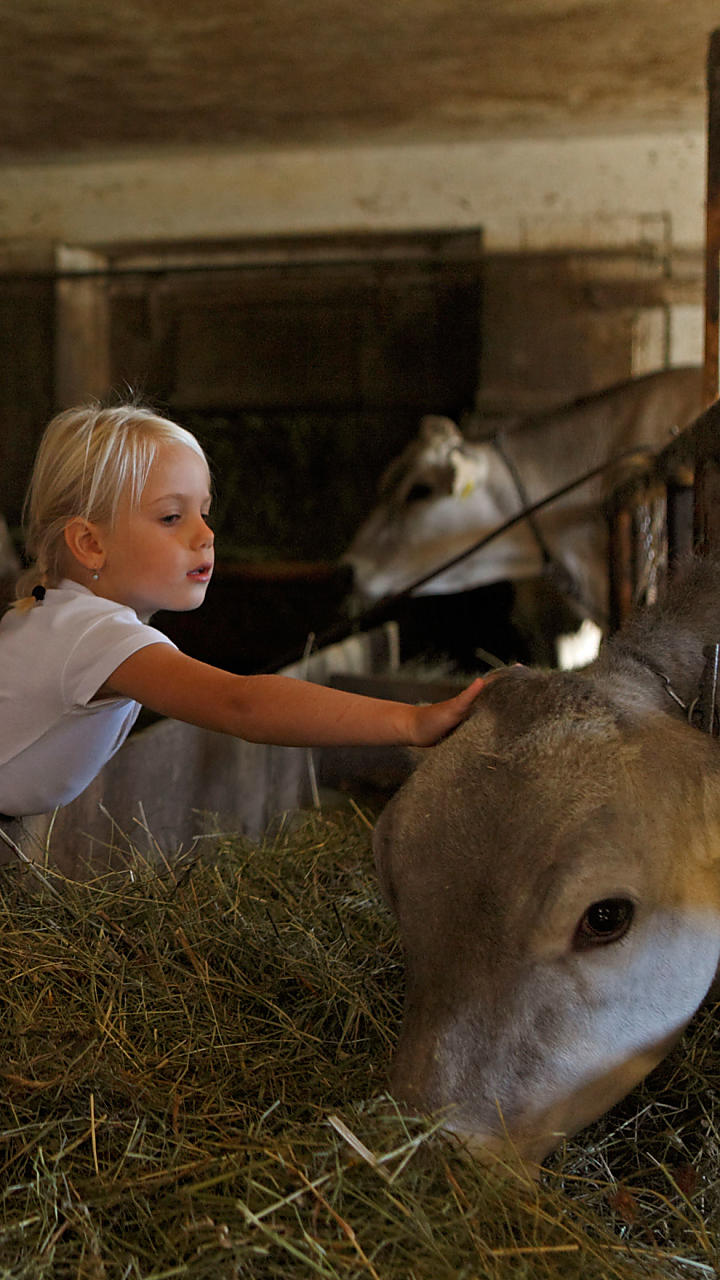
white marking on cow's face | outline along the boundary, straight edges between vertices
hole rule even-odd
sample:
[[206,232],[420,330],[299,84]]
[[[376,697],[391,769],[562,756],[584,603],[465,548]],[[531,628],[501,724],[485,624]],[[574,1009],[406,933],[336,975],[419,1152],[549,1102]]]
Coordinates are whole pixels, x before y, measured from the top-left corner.
[[[448,1127],[477,1146],[510,1143],[524,1159],[540,1162],[566,1137],[570,1137],[616,1103],[660,1061],[681,1034],[710,987],[720,956],[720,911],[698,907],[682,911],[657,911],[631,930],[624,944],[608,944],[574,962],[569,953],[545,965],[536,959],[516,988],[503,1018],[501,1009],[479,1063],[477,1053],[478,1008],[471,1006],[454,1020],[436,1045],[436,1065],[448,1097],[464,1100],[448,1114]],[[527,1041],[537,1050],[528,1053]]]
[[563,670],[569,670],[587,665],[597,657],[602,638],[602,632],[599,626],[589,619],[584,619],[581,625],[576,632],[559,635],[556,640],[557,658],[557,666]]

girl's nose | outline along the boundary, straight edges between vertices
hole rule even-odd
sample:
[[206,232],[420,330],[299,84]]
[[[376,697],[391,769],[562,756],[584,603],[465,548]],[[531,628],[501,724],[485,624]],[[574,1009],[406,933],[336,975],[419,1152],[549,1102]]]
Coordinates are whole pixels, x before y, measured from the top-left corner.
[[214,542],[214,533],[203,517],[200,517],[197,528],[193,537],[193,545],[199,547],[208,546],[212,546]]

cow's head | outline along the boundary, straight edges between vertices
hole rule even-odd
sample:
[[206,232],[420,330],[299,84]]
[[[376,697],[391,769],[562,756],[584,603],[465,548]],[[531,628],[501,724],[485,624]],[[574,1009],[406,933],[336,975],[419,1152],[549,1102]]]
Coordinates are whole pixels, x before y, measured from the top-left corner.
[[[431,415],[423,418],[417,438],[390,464],[380,481],[377,505],[356,534],[343,559],[353,567],[356,589],[362,600],[375,600],[401,591],[493,530],[518,511],[518,498],[501,459],[490,442],[469,443],[450,419]],[[433,592],[450,592],[507,578],[530,576],[539,572],[541,563],[537,546],[527,526],[520,525],[494,543],[470,569],[466,565],[437,577],[427,589]]]
[[514,669],[487,684],[470,719],[431,752],[382,813],[375,832],[375,854],[383,890],[396,916],[406,956],[406,1009],[394,1067],[394,1090],[415,1108],[445,1111],[447,1126],[478,1147],[515,1151],[538,1162],[562,1140],[608,1109],[662,1058],[708,992],[720,955],[720,758],[716,741],[658,711],[626,711],[603,695],[590,675]]

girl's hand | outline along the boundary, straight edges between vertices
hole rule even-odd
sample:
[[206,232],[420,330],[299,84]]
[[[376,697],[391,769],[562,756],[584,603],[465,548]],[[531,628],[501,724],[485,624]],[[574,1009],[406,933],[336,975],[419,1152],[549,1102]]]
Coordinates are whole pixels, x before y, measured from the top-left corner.
[[431,704],[412,707],[411,732],[410,745],[422,747],[433,745],[451,732],[468,714],[486,682],[485,678],[477,678],[463,691],[451,699]]

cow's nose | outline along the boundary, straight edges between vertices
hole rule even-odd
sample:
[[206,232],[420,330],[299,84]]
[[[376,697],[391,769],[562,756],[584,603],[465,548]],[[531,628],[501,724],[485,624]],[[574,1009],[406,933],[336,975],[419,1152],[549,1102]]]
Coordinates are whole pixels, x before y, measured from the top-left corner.
[[372,581],[372,571],[373,567],[370,562],[362,558],[354,556],[350,558],[343,558],[340,562],[341,568],[347,571],[348,577],[346,607],[351,617],[356,617],[378,601],[380,597],[376,593],[367,590],[368,583]]

